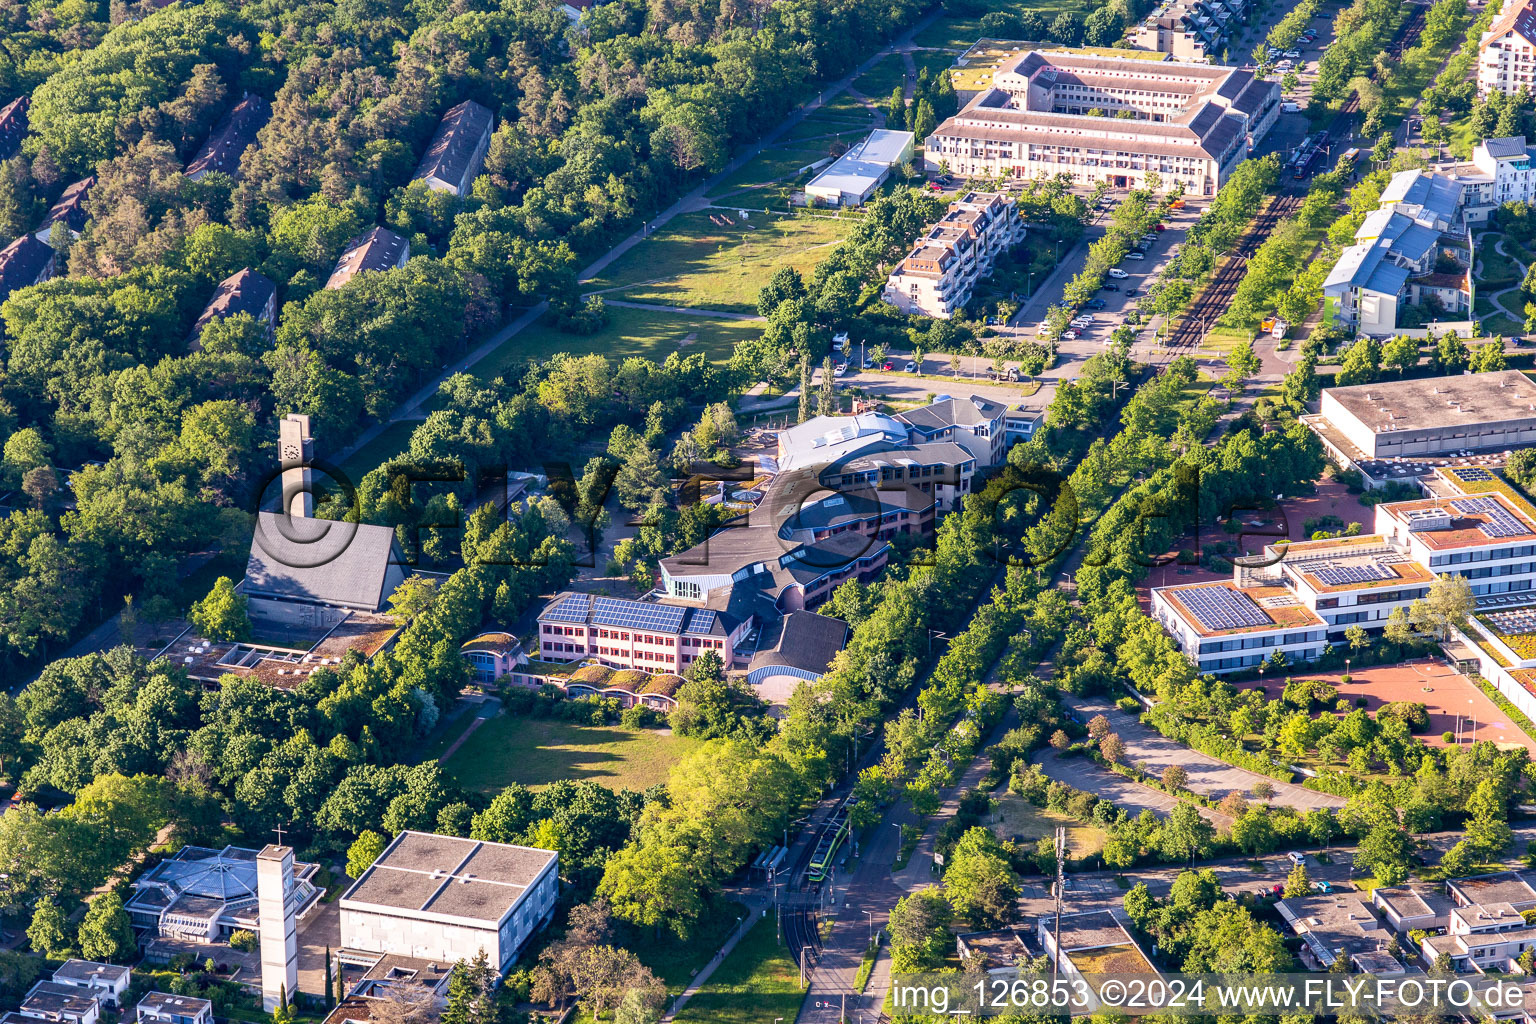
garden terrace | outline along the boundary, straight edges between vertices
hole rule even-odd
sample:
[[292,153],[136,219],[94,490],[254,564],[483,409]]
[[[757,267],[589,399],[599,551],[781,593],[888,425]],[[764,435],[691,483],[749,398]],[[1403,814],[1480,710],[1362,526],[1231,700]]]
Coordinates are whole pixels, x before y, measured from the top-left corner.
[[1085,975],[1100,974],[1157,974],[1156,969],[1134,945],[1124,944],[1083,951],[1068,951],[1067,956],[1073,966]]

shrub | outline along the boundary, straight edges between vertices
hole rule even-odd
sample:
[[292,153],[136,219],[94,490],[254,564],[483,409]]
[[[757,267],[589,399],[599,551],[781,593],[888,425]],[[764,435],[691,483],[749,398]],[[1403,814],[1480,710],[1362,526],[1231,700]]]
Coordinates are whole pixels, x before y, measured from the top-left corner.
[[1448,730],[1442,733],[1442,741],[1445,743],[1450,744],[1455,742],[1455,734],[1451,731]]
[[1126,696],[1116,700],[1116,706],[1121,710],[1128,713],[1139,713],[1142,709],[1142,705],[1134,697]]
[[245,952],[255,952],[257,948],[257,938],[253,932],[243,929],[237,929],[232,931],[229,937],[229,944],[231,948]]

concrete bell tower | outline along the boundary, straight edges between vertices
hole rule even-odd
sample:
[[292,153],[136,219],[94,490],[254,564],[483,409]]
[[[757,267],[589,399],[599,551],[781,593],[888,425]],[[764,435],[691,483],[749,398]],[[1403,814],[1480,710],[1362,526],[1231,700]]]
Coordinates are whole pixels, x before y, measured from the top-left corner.
[[288,895],[294,888],[294,851],[290,846],[268,845],[257,855],[257,885],[261,967],[262,1007],[269,1013],[279,1005],[281,994],[285,991],[290,1003],[297,998],[297,946],[294,910]]
[[310,432],[310,417],[303,414],[289,414],[280,421],[280,462],[282,473],[283,513],[294,516],[308,518],[313,516],[312,464],[313,456],[313,442]]

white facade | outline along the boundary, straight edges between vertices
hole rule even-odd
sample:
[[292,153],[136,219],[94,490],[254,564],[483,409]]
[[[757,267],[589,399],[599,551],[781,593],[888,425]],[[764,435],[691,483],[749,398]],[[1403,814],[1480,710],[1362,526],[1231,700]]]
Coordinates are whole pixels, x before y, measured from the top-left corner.
[[1034,51],[998,67],[992,84],[925,140],[925,169],[971,176],[1018,177],[1065,174],[1075,184],[1142,188],[1155,172],[1165,189],[1180,184],[1191,195],[1212,195],[1279,117],[1280,86],[1254,77],[1251,72],[1207,65]]
[[1130,34],[1130,41],[1135,48],[1169,54],[1179,60],[1216,62],[1224,58],[1233,26],[1241,27],[1245,3],[1241,0],[1173,0],[1150,13]]
[[84,990],[110,1007],[119,1007],[131,984],[131,969],[120,966],[71,958],[58,968],[53,977],[54,983]]
[[[1282,654],[1288,664],[1314,659],[1320,655],[1327,638],[1325,623],[1293,601],[1285,614],[1270,614],[1264,624],[1232,629],[1213,628],[1194,614],[1187,602],[1194,599],[1192,593],[1215,590],[1243,594],[1243,590],[1226,581],[1212,583],[1153,589],[1151,597],[1151,616],[1164,626],[1185,654],[1203,673],[1222,674],[1255,667],[1270,659],[1277,653]],[[1246,590],[1260,607],[1284,594],[1281,589],[1272,587]]]
[[815,177],[805,188],[806,195],[833,206],[856,206],[864,202],[889,176],[893,169],[913,159],[915,138],[912,132],[877,129],[866,138],[849,149],[832,164]]
[[294,887],[294,855],[291,847],[268,845],[256,858],[262,1000],[264,1010],[271,1012],[280,1005],[283,998],[292,999],[297,991],[297,949],[295,904],[289,897]]
[[889,275],[882,298],[903,313],[947,319],[963,308],[971,298],[977,282],[991,276],[997,256],[1025,238],[1026,230],[1012,199],[1000,193],[971,192],[955,203],[929,230]]
[[483,950],[496,970],[506,970],[529,939],[551,916],[559,892],[558,855],[551,851],[407,831],[403,831],[340,899],[341,944],[347,948],[443,962],[471,961]]
[[1513,95],[1522,89],[1533,90],[1533,76],[1536,72],[1536,16],[1532,0],[1512,0],[1512,4],[1503,10],[1499,18],[1480,39],[1477,72],[1478,93],[1483,97],[1493,93]]

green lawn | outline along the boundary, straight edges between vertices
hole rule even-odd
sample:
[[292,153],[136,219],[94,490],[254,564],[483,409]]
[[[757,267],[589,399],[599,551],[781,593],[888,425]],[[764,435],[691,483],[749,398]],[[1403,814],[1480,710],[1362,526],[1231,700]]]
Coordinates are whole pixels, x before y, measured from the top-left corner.
[[1097,853],[1102,849],[1107,838],[1106,830],[1085,825],[1067,816],[1045,808],[1036,808],[1022,797],[1012,793],[1002,793],[996,800],[997,823],[992,828],[1002,840],[1018,835],[1031,845],[1040,839],[1054,835],[1057,826],[1066,826],[1068,833],[1068,857],[1081,858]]
[[851,217],[783,217],[754,213],[745,223],[732,216],[729,228],[712,223],[706,210],[681,215],[608,267],[601,276],[582,284],[586,291],[602,291],[614,299],[755,314],[758,293],[780,267],[792,266],[808,280],[814,268],[853,225]]
[[785,946],[778,944],[775,922],[771,914],[755,925],[714,973],[707,984],[684,1006],[674,1019],[679,1024],[770,1024],[777,1018],[794,1021],[803,1000],[797,969]]
[[599,353],[616,362],[635,355],[659,362],[676,350],[685,355],[702,350],[710,359],[721,362],[729,358],[736,344],[761,332],[761,323],[659,311],[609,307],[607,325],[590,336],[565,333],[548,324],[537,323],[508,339],[498,350],[476,365],[473,372],[483,379],[493,379],[532,360],[544,360],[560,352],[576,354]]
[[709,909],[693,929],[687,940],[679,940],[665,930],[659,937],[650,929],[626,944],[674,995],[686,988],[693,976],[708,963],[738,925],[747,908],[741,903],[721,901]]
[[411,437],[419,421],[398,421],[387,424],[380,434],[341,463],[340,468],[354,485],[360,482],[364,475],[389,459],[401,454],[408,448]]
[[906,79],[905,64],[900,54],[891,54],[881,59],[874,67],[854,81],[854,88],[863,94],[882,104],[889,99],[896,87],[904,85]]
[[[804,169],[831,157],[830,150],[834,139],[808,140],[793,146],[776,147],[764,151],[708,191],[710,198],[720,198],[744,189],[757,189],[773,187],[788,187],[800,184],[802,179],[809,179],[811,172],[799,173]],[[726,202],[739,201],[748,205],[760,205],[764,200],[741,196],[736,196]],[[845,141],[849,144],[864,136],[862,132]],[[782,207],[782,202],[773,203]]]
[[502,715],[483,724],[445,764],[445,769],[465,788],[494,793],[515,782],[536,788],[564,779],[591,779],[615,789],[627,788],[641,790],[666,780],[672,765],[701,742],[660,731],[591,726],[550,719],[509,717]]

